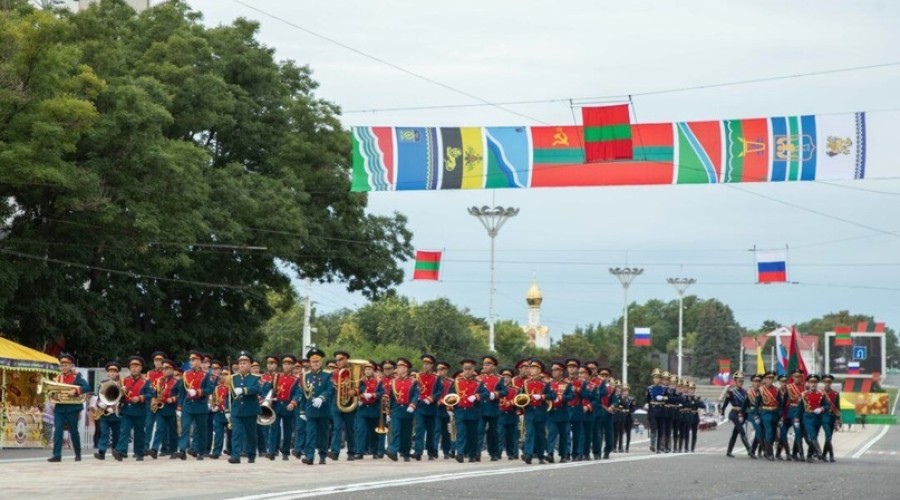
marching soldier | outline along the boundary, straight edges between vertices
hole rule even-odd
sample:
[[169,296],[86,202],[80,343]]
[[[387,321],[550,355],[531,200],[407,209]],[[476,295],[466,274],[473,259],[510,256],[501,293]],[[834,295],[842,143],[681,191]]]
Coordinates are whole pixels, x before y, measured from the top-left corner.
[[569,434],[570,420],[569,404],[574,398],[574,393],[571,382],[563,378],[566,368],[563,362],[553,362],[551,366],[551,374],[553,379],[550,384],[551,391],[556,395],[550,405],[548,418],[549,426],[547,452],[547,462],[554,463],[553,449],[558,449],[561,463],[568,462],[567,456],[570,452]]
[[525,381],[523,391],[531,397],[530,404],[525,407],[525,443],[522,458],[525,463],[531,464],[534,457],[538,458],[541,465],[545,463],[547,409],[547,401],[555,400],[556,395],[551,389],[550,385],[543,382],[544,363],[539,360],[531,359],[531,378]]
[[[152,388],[156,388],[158,380],[163,377],[163,369],[162,364],[166,357],[165,353],[161,351],[155,351],[152,355],[152,360],[154,368],[148,371],[147,376]],[[151,402],[148,400],[147,407],[148,409],[146,417],[145,428],[145,435],[146,439],[145,448],[148,452],[151,448],[151,442],[154,436],[155,419],[155,414],[149,410]],[[166,450],[170,452],[173,450]]]
[[156,460],[162,450],[171,453],[177,449],[177,430],[176,411],[178,403],[178,383],[174,376],[175,364],[173,360],[165,359],[161,363],[162,375],[153,386],[157,405],[157,409],[154,415],[156,432],[153,437],[151,446],[146,453]]
[[[355,457],[358,461],[367,453],[372,453],[373,457],[383,454],[384,450],[380,446],[375,430],[381,420],[383,388],[375,374],[376,363],[370,360],[364,369],[364,375],[359,384],[360,402],[356,422],[356,444]],[[374,444],[374,449],[369,449]]]
[[58,356],[61,372],[55,382],[79,386],[68,391],[66,397],[71,398],[74,402],[55,402],[53,409],[54,421],[53,448],[52,455],[47,462],[60,462],[65,428],[68,428],[76,461],[81,461],[81,444],[78,424],[83,406],[83,402],[76,399],[83,395],[87,395],[90,391],[90,387],[86,380],[74,369],[75,358],[71,355],[63,353]]
[[226,439],[226,435],[229,434],[228,430],[231,426],[230,419],[230,410],[229,405],[231,376],[230,372],[225,371],[219,378],[214,391],[213,403],[210,407],[213,417],[213,446],[209,458],[213,459],[217,459],[221,456]]
[[673,438],[675,433],[676,421],[678,414],[678,408],[679,400],[676,388],[677,377],[666,371],[663,374],[663,382],[667,387],[667,398],[665,406],[665,442],[664,453],[671,453],[674,448],[674,443]]
[[578,377],[581,383],[579,393],[579,398],[581,401],[581,406],[582,424],[580,434],[580,447],[573,450],[573,454],[577,455],[576,460],[581,461],[589,460],[593,441],[592,434],[594,426],[593,401],[597,388],[592,381],[592,372],[586,365],[580,367],[578,373]]
[[750,452],[750,458],[757,459],[757,449],[762,455],[764,452],[764,432],[761,423],[761,418],[757,404],[760,396],[760,390],[763,374],[754,374],[751,378],[751,388],[747,390],[747,394],[742,412],[750,422],[754,430],[754,437]]
[[134,433],[134,443],[133,450],[137,461],[143,461],[144,457],[146,439],[145,438],[147,403],[155,394],[149,380],[142,376],[144,360],[141,356],[131,356],[128,360],[130,375],[123,382],[123,395],[121,399],[122,406],[121,415],[122,419],[119,443],[113,453],[114,460],[121,461],[126,456],[132,432]]
[[765,374],[763,378],[763,384],[760,389],[756,402],[757,411],[760,417],[760,422],[763,432],[763,441],[766,459],[770,461],[774,461],[774,445],[776,429],[782,414],[784,404],[781,392],[773,384],[776,374],[770,371]]
[[834,431],[841,428],[840,397],[839,392],[832,390],[833,376],[829,374],[825,374],[822,378],[823,386],[823,392],[828,399],[829,411],[823,413],[822,418],[822,427],[824,432],[825,440],[823,451],[823,461],[835,463],[832,439]]
[[[355,428],[356,410],[349,412],[340,411],[338,407],[339,399],[337,396],[331,406],[332,433],[331,446],[328,458],[338,460],[341,448],[342,437],[346,440],[348,461],[356,460],[353,452],[356,448],[355,439]],[[338,351],[334,352],[335,360],[335,366],[332,370],[331,374],[336,390],[340,385],[349,383],[351,374],[347,366],[350,355],[345,351]],[[351,387],[349,396],[358,396],[356,387]]]
[[662,372],[659,368],[655,368],[651,373],[652,384],[647,388],[646,397],[648,414],[650,441],[650,452],[662,453],[664,445],[664,423],[665,403],[667,399],[667,392],[666,387],[661,384],[662,380]]
[[390,431],[390,418],[391,410],[390,395],[388,392],[389,383],[396,375],[396,363],[389,359],[382,362],[382,371],[379,382],[381,386],[383,394],[382,399],[382,403],[386,406],[387,412],[385,419],[389,432],[385,434],[380,434],[376,436],[378,442],[377,447],[382,451],[378,458],[382,458],[388,447],[388,440],[391,436]]
[[801,400],[800,414],[802,418],[804,430],[803,432],[808,444],[807,461],[812,464],[817,457],[824,461],[824,456],[818,442],[819,433],[822,426],[822,419],[823,415],[831,411],[830,404],[830,399],[822,392],[818,390],[819,377],[814,374],[809,374],[806,379],[808,385],[808,389],[802,393]]
[[437,445],[435,433],[437,426],[436,418],[438,401],[443,388],[437,383],[438,379],[437,375],[432,372],[437,358],[429,354],[423,354],[420,358],[422,362],[422,371],[415,376],[419,388],[419,392],[414,419],[415,420],[414,457],[417,461],[422,460],[423,450],[427,452],[428,460],[434,460],[437,456]]
[[[218,379],[221,375],[222,371],[222,362],[212,359],[212,355],[208,353],[203,353],[203,358],[201,364],[202,370],[209,373],[213,388],[218,384]],[[210,455],[213,435],[213,415],[210,411],[207,415],[206,435],[203,442],[205,447],[201,450],[195,450],[207,456]]]
[[[108,407],[102,402],[97,401],[92,404],[103,410],[103,413],[97,422],[98,433],[100,437],[97,446],[98,451],[94,455],[95,459],[105,460],[106,449],[110,448],[114,449],[117,447],[120,434],[120,428],[121,422],[117,408],[112,407]],[[121,387],[121,381],[119,377],[120,369],[120,364],[114,361],[109,361],[105,366],[108,378],[101,383],[101,385],[110,381],[116,383]],[[98,396],[93,396],[92,400],[98,399]]]
[[237,357],[240,372],[231,376],[232,395],[231,408],[232,432],[231,453],[228,462],[234,464],[240,464],[242,453],[246,453],[250,464],[254,462],[259,447],[257,441],[257,418],[260,413],[260,406],[259,397],[263,389],[261,377],[250,373],[250,366],[253,361],[252,355],[246,351],[241,351]]
[[415,403],[419,398],[418,383],[408,375],[413,365],[407,358],[398,358],[396,365],[396,376],[389,380],[384,391],[389,395],[391,408],[390,422],[391,428],[391,442],[387,452],[388,458],[393,461],[398,461],[398,455],[402,455],[405,462],[410,462],[410,455],[412,436],[413,414],[417,408]]
[[567,459],[574,461],[578,461],[581,455],[583,423],[583,408],[581,398],[581,393],[582,381],[579,376],[580,362],[577,358],[567,358],[566,365],[569,383],[572,385],[573,397],[568,403],[569,409],[570,432],[571,438]]
[[747,391],[743,388],[744,374],[739,371],[734,374],[733,379],[734,385],[727,387],[720,398],[719,406],[721,415],[725,416],[726,409],[730,404],[731,408],[728,414],[728,419],[733,425],[732,431],[726,454],[729,458],[734,458],[733,449],[739,436],[749,456],[751,453],[750,445],[746,436],[744,425],[746,417],[744,410],[746,405]]
[[438,378],[437,384],[441,387],[441,393],[437,401],[437,421],[438,429],[435,436],[440,440],[440,449],[445,460],[455,455],[454,444],[451,439],[449,429],[451,414],[446,406],[443,402],[443,397],[450,393],[453,380],[448,374],[451,365],[445,361],[438,361],[436,365]]
[[[264,362],[265,366],[265,372],[260,375],[260,393],[258,399],[261,404],[266,397],[276,375],[281,371],[280,366],[280,356],[274,354],[270,354],[265,356]],[[273,428],[270,426],[264,426],[256,425],[258,454],[264,457],[268,457],[268,445]],[[265,385],[268,389],[263,390]]]
[[621,413],[622,419],[622,425],[618,441],[619,444],[618,453],[629,453],[630,449],[631,433],[633,425],[633,417],[636,407],[636,403],[634,397],[630,396],[630,386],[626,384],[621,386],[621,395],[618,406],[617,415]]
[[518,392],[513,384],[514,376],[514,371],[510,368],[504,368],[499,372],[504,379],[504,384],[509,388],[506,395],[500,401],[500,416],[498,419],[498,423],[501,447],[506,453],[508,460],[518,460],[518,439],[519,417],[517,412],[518,408],[514,404],[514,399]]
[[[181,419],[181,433],[178,452],[173,454],[170,458],[185,460],[187,450],[192,450],[191,454],[198,460],[203,460],[203,455],[195,450],[205,450],[205,443],[201,441],[206,437],[207,415],[209,411],[207,400],[208,395],[215,389],[209,373],[202,370],[202,353],[196,350],[191,352],[189,356],[190,370],[183,374],[178,392],[179,401],[176,412],[177,418]],[[195,442],[189,448],[189,440],[192,429],[196,429],[194,436]]]
[[[594,413],[598,415],[597,422],[599,429],[598,435],[602,435],[603,445],[603,459],[608,459],[613,447],[613,417],[618,401],[615,391],[615,380],[611,379],[611,370],[607,367],[599,369],[599,375],[602,382],[595,399],[598,403]],[[602,386],[603,382],[607,384],[606,390],[603,391]]]
[[325,465],[326,461],[328,424],[330,419],[330,406],[335,397],[335,389],[330,375],[322,370],[324,352],[316,348],[312,348],[307,354],[311,369],[306,373],[301,398],[303,403],[304,413],[301,418],[306,420],[306,435],[305,456],[301,461],[308,465],[313,465],[316,448],[319,452],[319,464]]
[[482,357],[482,370],[477,378],[484,386],[488,393],[487,399],[483,400],[480,405],[481,417],[478,430],[477,445],[479,452],[475,459],[480,462],[480,451],[486,442],[488,452],[491,461],[499,461],[501,452],[499,438],[498,420],[500,415],[500,400],[507,394],[508,390],[501,376],[494,373],[498,363],[497,358],[491,354]]
[[303,393],[305,386],[306,373],[309,371],[309,360],[302,356],[294,367],[294,373],[297,378],[297,382],[299,393],[297,401],[298,405],[296,413],[294,442],[292,453],[294,457],[299,459],[303,458],[305,452],[307,420],[305,413],[305,404],[303,401]]
[[[783,395],[785,402],[785,410],[784,419],[781,429],[781,437],[779,450],[775,457],[780,460],[780,449],[783,445],[787,460],[803,460],[804,453],[803,449],[804,427],[801,422],[802,404],[802,395],[805,390],[804,373],[798,369],[791,372],[791,378],[784,384]],[[788,451],[788,429],[794,429],[794,441],[790,451]]]
[[[689,415],[688,431],[690,438],[690,448],[689,450],[692,454],[695,450],[700,420],[700,411],[705,409],[705,405],[701,399],[695,395],[696,386],[694,382],[692,381],[688,383],[688,389],[690,400],[691,411]],[[686,440],[685,445],[687,451],[688,442]]]
[[687,381],[682,378],[678,380],[677,389],[679,399],[678,410],[678,425],[677,429],[678,433],[675,444],[675,453],[687,452],[688,427],[690,414],[692,410],[687,388]]
[[[271,405],[275,415],[275,420],[270,427],[267,458],[273,461],[280,448],[283,461],[287,461],[289,457],[293,435],[300,390],[297,380],[293,375],[293,367],[296,362],[296,357],[290,354],[281,355],[282,372],[273,379],[271,386],[273,400]],[[263,392],[267,394],[265,387]]]
[[624,426],[624,415],[621,411],[620,407],[622,400],[621,394],[622,390],[621,385],[615,383],[615,393],[618,403],[616,404],[615,411],[613,415],[613,447],[612,452],[615,453],[619,452],[619,449],[622,444],[621,440],[622,430]]
[[462,371],[461,375],[455,378],[449,392],[458,395],[458,401],[453,410],[457,431],[456,441],[455,445],[457,462],[463,463],[466,457],[472,462],[476,462],[481,452],[481,445],[478,441],[478,433],[482,417],[482,404],[490,398],[488,390],[475,374],[475,359],[465,359],[461,361]]

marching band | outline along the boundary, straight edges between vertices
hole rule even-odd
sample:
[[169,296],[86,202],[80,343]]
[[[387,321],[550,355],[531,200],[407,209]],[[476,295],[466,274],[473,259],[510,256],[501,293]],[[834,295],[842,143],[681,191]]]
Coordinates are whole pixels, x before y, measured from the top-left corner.
[[[229,463],[254,462],[257,457],[287,460],[292,456],[309,466],[339,460],[343,448],[348,461],[387,457],[393,461],[454,459],[459,462],[480,462],[483,449],[491,461],[521,459],[527,464],[609,459],[612,452],[629,453],[637,403],[629,388],[614,379],[610,368],[572,358],[546,365],[537,358],[519,360],[513,368],[501,368],[495,356],[461,360],[457,371],[450,376],[451,364],[428,354],[421,355],[421,371],[414,371],[410,359],[376,361],[351,358],[347,351],[336,351],[331,369],[325,369],[325,353],[313,347],[302,360],[290,354],[266,356],[266,374],[250,352],[240,351],[230,369],[196,349],[189,354],[190,368],[183,373],[163,352],[153,353],[153,369],[144,374],[145,359],[134,355],[127,360],[128,377],[120,377],[121,366],[113,360],[105,365],[107,376],[93,396],[86,380],[74,370],[74,356],[60,355],[61,374],[54,381],[42,380],[40,387],[54,403],[54,447],[50,462],[60,462],[63,430],[69,428],[77,461],[81,459],[77,420],[85,401],[99,431],[94,458],[105,461],[108,448],[117,462],[127,458],[130,443],[134,458],[217,459],[227,454]],[[832,376],[800,375],[775,387],[775,373],[753,375],[750,389],[744,389],[744,375],[738,371],[720,399],[719,410],[733,425],[726,455],[731,458],[738,438],[751,458],[781,459],[781,450],[787,451],[788,430],[794,429],[795,443],[786,460],[834,461],[832,436],[840,426],[840,395],[832,389]],[[694,453],[701,413],[707,406],[694,393],[694,384],[655,368],[645,393],[651,453]],[[745,430],[748,423],[755,432],[752,443]],[[819,433],[824,432],[824,444],[819,446]]]

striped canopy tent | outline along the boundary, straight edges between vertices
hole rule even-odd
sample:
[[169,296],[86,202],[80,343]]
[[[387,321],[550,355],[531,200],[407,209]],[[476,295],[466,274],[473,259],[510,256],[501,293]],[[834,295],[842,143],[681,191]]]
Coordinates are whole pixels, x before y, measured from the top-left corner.
[[60,364],[56,358],[22,345],[0,336],[0,410],[0,449],[11,446],[20,447],[42,447],[42,412],[39,406],[42,399],[36,392],[37,383],[41,376],[58,373]]

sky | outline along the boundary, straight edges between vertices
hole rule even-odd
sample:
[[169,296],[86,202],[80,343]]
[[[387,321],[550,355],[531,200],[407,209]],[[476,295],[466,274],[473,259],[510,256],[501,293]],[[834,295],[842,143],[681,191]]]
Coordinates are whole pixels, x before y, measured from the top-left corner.
[[[260,41],[276,50],[276,57],[311,66],[320,85],[318,95],[342,106],[344,125],[432,126],[572,124],[581,111],[567,101],[598,102],[597,96],[633,95],[633,112],[639,122],[654,122],[900,109],[900,65],[844,72],[830,70],[900,62],[900,2],[840,2],[601,1],[459,0],[452,2],[377,1],[190,0],[208,25],[228,24],[240,16],[260,22]],[[541,317],[555,339],[579,325],[613,321],[622,314],[623,290],[608,268],[634,265],[645,269],[628,291],[630,301],[677,298],[666,277],[697,278],[688,293],[729,303],[741,325],[755,329],[768,318],[787,325],[838,310],[869,314],[893,327],[900,327],[900,177],[893,179],[820,183],[572,188],[461,192],[382,192],[369,195],[371,214],[405,213],[417,248],[445,250],[441,282],[405,282],[397,291],[420,302],[444,296],[478,316],[488,317],[490,240],[481,224],[466,212],[468,206],[497,205],[521,208],[496,237],[496,318],[526,322],[525,294],[534,275],[545,297]],[[789,247],[789,279],[798,284],[756,285],[753,248]],[[336,284],[313,287],[313,299],[321,312],[364,304],[366,299]],[[648,92],[821,72],[826,74],[652,94]],[[388,111],[384,109],[529,101],[556,100],[548,103]],[[900,125],[879,133],[900,138]],[[403,264],[411,278],[413,262]]]

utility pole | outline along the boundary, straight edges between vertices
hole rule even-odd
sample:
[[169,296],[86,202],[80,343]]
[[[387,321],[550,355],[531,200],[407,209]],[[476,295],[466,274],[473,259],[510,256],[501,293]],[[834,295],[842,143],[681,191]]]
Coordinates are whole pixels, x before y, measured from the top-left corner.
[[628,346],[628,290],[632,281],[644,271],[642,268],[632,268],[626,267],[624,268],[610,268],[609,272],[618,278],[623,287],[624,294],[623,331],[623,349],[622,372],[622,384],[628,384],[628,375],[627,370],[628,364],[627,360]]
[[[680,380],[682,378],[683,352],[683,299],[685,292],[689,286],[696,283],[696,279],[690,278],[668,278],[667,282],[672,285],[677,291],[679,302],[679,319],[678,330],[677,375]],[[741,365],[743,362],[743,356],[741,356]]]

